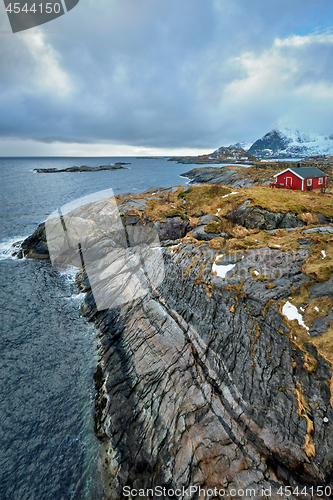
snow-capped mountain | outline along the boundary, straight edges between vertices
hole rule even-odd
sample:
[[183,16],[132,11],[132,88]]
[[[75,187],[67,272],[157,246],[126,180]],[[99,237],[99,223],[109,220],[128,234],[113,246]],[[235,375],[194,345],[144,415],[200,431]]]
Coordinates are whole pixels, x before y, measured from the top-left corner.
[[317,155],[333,156],[333,134],[326,136],[315,133],[305,133],[300,131],[287,128],[274,129],[253,143],[248,150],[249,153],[261,158],[269,157],[282,158],[300,157],[319,156]]
[[241,148],[246,151],[248,151],[253,143],[244,141],[245,142],[240,142],[229,146],[227,147],[221,147],[217,149],[217,150],[213,152],[216,153],[220,152],[224,150],[237,148]]
[[298,130],[287,128],[281,128],[280,127],[272,130],[259,139],[254,142],[240,142],[226,147],[222,146],[213,153],[218,153],[227,150],[231,150],[235,148],[241,148],[251,154],[259,158],[296,158],[314,156],[333,156],[333,134],[329,135],[322,135],[315,133],[305,133]]

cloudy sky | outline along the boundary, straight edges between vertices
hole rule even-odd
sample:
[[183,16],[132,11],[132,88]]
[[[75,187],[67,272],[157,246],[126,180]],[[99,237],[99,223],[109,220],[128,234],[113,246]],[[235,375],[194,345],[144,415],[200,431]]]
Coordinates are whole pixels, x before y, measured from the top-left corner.
[[80,0],[79,4],[65,15],[39,27],[13,34],[2,2],[0,6],[0,156],[19,155],[121,155],[187,153],[205,152],[240,141],[254,141],[279,124],[304,130],[328,134],[333,133],[333,0],[182,0]]

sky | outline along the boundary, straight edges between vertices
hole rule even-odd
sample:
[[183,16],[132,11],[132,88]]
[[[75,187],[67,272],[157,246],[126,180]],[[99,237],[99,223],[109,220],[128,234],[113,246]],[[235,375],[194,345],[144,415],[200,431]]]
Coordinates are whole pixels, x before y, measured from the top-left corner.
[[11,30],[4,4],[0,3],[0,156],[124,156],[184,154],[199,154],[242,141],[254,141],[278,125],[329,135],[333,133],[333,0],[160,0],[80,0],[77,6],[66,14],[44,25],[14,34]]

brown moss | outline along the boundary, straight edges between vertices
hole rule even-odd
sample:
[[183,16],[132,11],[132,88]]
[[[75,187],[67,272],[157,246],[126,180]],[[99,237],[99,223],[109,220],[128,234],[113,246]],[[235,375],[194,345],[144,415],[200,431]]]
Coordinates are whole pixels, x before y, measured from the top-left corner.
[[224,250],[226,241],[225,238],[219,237],[212,239],[209,243],[209,247],[215,249],[220,250]]
[[[252,278],[258,281],[265,281],[271,279],[271,276],[269,275],[264,275],[260,273],[254,269],[250,268],[249,271],[250,274]],[[273,287],[274,289],[274,286]]]
[[304,357],[304,367],[309,373],[313,373],[317,368],[317,361],[309,352],[305,352]]
[[183,221],[184,220],[188,220],[189,219],[187,215],[178,210],[175,210],[167,213],[165,213],[165,217],[169,218],[176,217],[181,217]]
[[[325,281],[329,279],[333,271],[333,235],[318,235],[311,235],[311,240],[318,244],[311,250],[309,258],[307,259],[302,267],[302,272],[317,281]],[[326,257],[323,256],[326,254]]]
[[252,372],[254,371],[255,367],[255,359],[254,348],[260,336],[261,332],[260,327],[258,322],[256,322],[256,332],[254,341],[251,347],[252,366]]
[[[276,302],[276,299],[270,299],[265,306],[262,312],[262,315],[265,320],[265,318],[266,312],[269,307],[274,303]],[[267,288],[267,285],[266,286]]]
[[[287,317],[283,315],[282,310],[283,306],[287,301],[282,299],[278,304],[278,314],[282,316],[284,322],[291,332],[287,335],[290,340],[294,346],[296,348],[305,352],[307,350],[302,345],[309,340],[309,336],[307,331],[304,327],[300,325],[296,319],[291,321]],[[281,330],[277,330],[283,334],[285,333]]]
[[252,187],[250,188],[245,188],[244,191],[252,192],[253,206],[257,206],[274,212],[280,212],[285,213],[290,212],[300,216],[305,213],[308,213],[317,215],[319,212],[329,217],[333,217],[333,206],[331,198],[323,196],[319,191],[293,191],[282,189],[272,189],[268,187]]
[[301,305],[306,303],[307,299],[310,297],[309,290],[309,289],[315,282],[316,281],[312,280],[305,283],[303,283],[300,289],[299,294],[298,296],[294,296],[290,302],[297,307],[301,306]]
[[218,234],[222,231],[221,227],[221,223],[216,221],[211,221],[209,224],[204,227],[204,231],[209,234]]
[[186,278],[190,271],[195,265],[198,259],[198,255],[195,255],[194,259],[193,260],[189,265],[185,271],[184,276],[184,278]]
[[323,356],[328,362],[333,370],[333,321],[330,321],[329,327],[323,334],[319,336],[313,337],[311,339],[312,344],[314,344],[318,351],[318,352],[323,354]]
[[[308,371],[312,372],[316,369],[316,365],[310,354],[304,346],[305,343],[309,343],[309,336],[307,331],[304,327],[300,326],[297,320],[290,321],[284,316],[284,322],[290,330],[290,334],[288,336],[295,348],[305,352],[304,362],[304,366]],[[330,321],[329,327],[322,335],[311,337],[310,344],[316,348],[319,356],[326,360],[333,373],[333,321]],[[278,306],[278,312],[282,317],[282,308],[286,301],[281,299]],[[331,392],[331,404],[333,408],[333,374],[330,382]],[[328,307],[329,301],[324,298],[324,302]],[[278,330],[280,334],[284,334],[283,330]],[[316,303],[314,298],[313,305],[312,303],[314,309]],[[310,309],[309,318],[313,317]]]
[[226,241],[225,250],[228,253],[236,253],[240,251],[246,252],[250,250],[264,247],[268,247],[275,250],[284,251],[294,251],[299,249],[298,239],[300,236],[300,228],[291,233],[284,230],[280,230],[273,234],[263,231],[254,230],[250,235],[249,231],[245,236],[236,237]]
[[242,293],[242,288],[244,283],[241,281],[240,280],[238,285],[227,285],[223,288],[226,290],[230,292],[230,293],[234,293],[236,295],[238,294],[245,298],[246,298],[246,295],[243,291]]
[[254,322],[253,320],[249,331],[249,337],[250,343],[251,345],[252,336],[252,332],[254,324]]
[[297,381],[295,389],[291,389],[291,390],[295,396],[297,404],[297,414],[306,419],[307,429],[305,437],[305,443],[302,447],[308,457],[315,457],[316,454],[314,445],[311,436],[314,430],[313,423],[309,416],[310,410],[308,403],[305,398],[303,389],[299,381]]
[[[250,206],[254,206],[275,212],[294,213],[308,224],[318,223],[317,212],[329,217],[333,217],[333,205],[331,196],[322,194],[314,191],[310,192],[293,191],[281,189],[274,189],[264,186],[243,188],[237,190],[237,194],[230,196],[224,196],[231,193],[230,187],[205,184],[198,186],[194,186],[185,192],[181,186],[173,193],[169,191],[163,195],[159,193],[152,199],[143,194],[133,195],[126,197],[117,197],[118,202],[128,199],[147,199],[147,204],[146,215],[153,220],[159,219],[169,213],[177,212],[181,216],[186,216],[190,218],[200,210],[204,213],[214,215],[218,209],[221,218],[247,200],[251,200]],[[261,173],[270,168],[274,170],[283,168],[281,164],[266,166],[265,169],[255,167]],[[250,168],[243,169],[244,174],[252,176]]]
[[[305,452],[308,457],[315,457],[316,455],[315,447],[313,442],[309,434],[307,433],[305,437],[305,443],[302,448]],[[312,421],[308,418],[310,417],[305,417],[308,423]]]
[[305,213],[298,214],[298,219],[299,219],[306,223],[306,225],[315,224],[319,224],[319,220],[317,214],[307,212]]
[[251,234],[256,234],[260,231],[252,229],[248,229],[242,226],[236,224],[226,219],[222,219],[220,222],[213,221],[207,225],[204,229],[206,233],[218,234],[223,232],[234,238],[243,238]]
[[182,242],[185,244],[193,244],[197,247],[202,245],[206,245],[207,243],[204,241],[197,240],[197,239],[193,237],[193,233],[191,230],[182,240]]
[[200,270],[198,272],[198,277],[197,281],[194,281],[194,285],[199,285],[201,283],[202,279],[203,272],[205,268],[205,265],[202,263],[200,263]]
[[332,299],[327,296],[324,296],[313,299],[306,308],[305,315],[305,324],[310,328],[315,320],[322,317],[326,317],[332,309],[333,303]]
[[212,296],[212,291],[216,289],[216,287],[212,285],[205,283],[204,284],[207,296],[211,298]]
[[199,217],[191,217],[193,218],[189,218],[190,223],[190,227],[194,227],[198,225],[199,223],[199,219],[200,221]]

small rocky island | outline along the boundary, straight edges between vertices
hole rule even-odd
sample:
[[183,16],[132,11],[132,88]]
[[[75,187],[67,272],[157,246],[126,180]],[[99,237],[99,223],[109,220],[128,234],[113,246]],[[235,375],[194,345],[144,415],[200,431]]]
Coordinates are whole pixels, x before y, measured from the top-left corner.
[[[127,235],[137,234],[141,227],[154,227],[158,233],[164,258],[164,278],[157,288],[152,287],[146,295],[116,307],[99,312],[85,272],[78,279],[79,289],[86,294],[80,310],[88,321],[95,321],[99,337],[99,362],[95,375],[95,433],[102,442],[100,461],[107,500],[116,500],[150,488],[153,493],[140,495],[146,499],[159,499],[158,488],[186,492],[175,497],[197,500],[199,487],[207,492],[217,490],[216,498],[249,498],[275,500],[285,498],[284,491],[293,499],[330,499],[333,489],[333,199],[331,193],[292,191],[262,187],[232,188],[225,186],[206,184],[195,186],[151,189],[140,195],[122,195],[116,197],[121,220]],[[44,227],[42,224],[35,233],[22,244],[18,257],[47,258],[48,251]],[[199,498],[213,498],[212,492]],[[170,493],[162,498],[176,498]]]
[[129,165],[130,163],[119,162],[112,165],[102,165],[97,167],[87,166],[86,165],[69,167],[64,169],[48,168],[38,169],[34,169],[35,172],[40,173],[52,173],[75,172],[90,172],[110,170],[115,170],[124,169],[123,165]]

